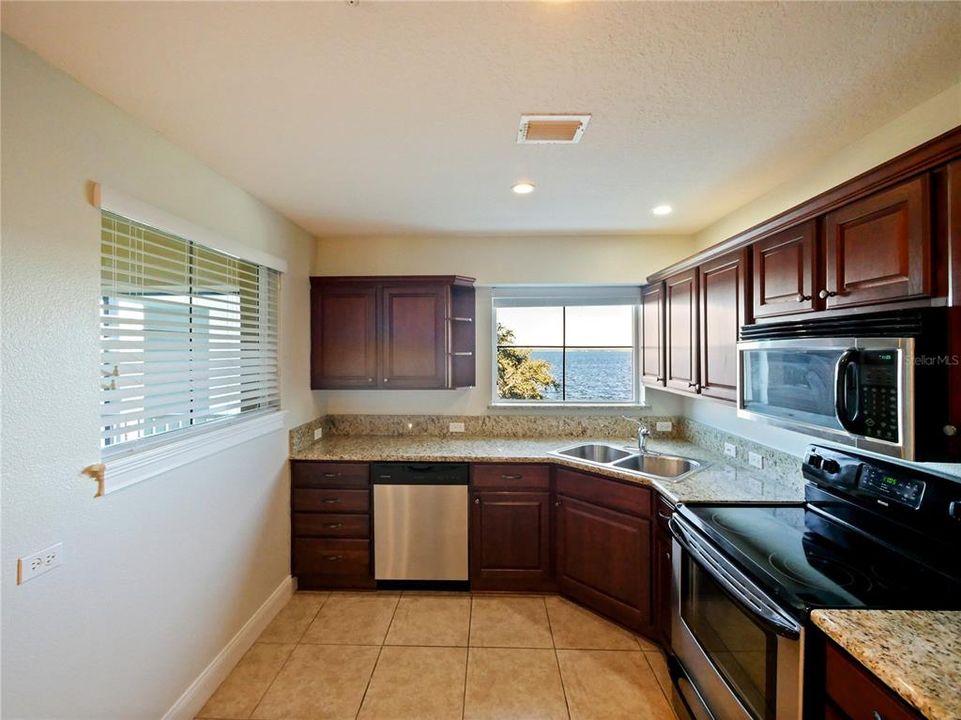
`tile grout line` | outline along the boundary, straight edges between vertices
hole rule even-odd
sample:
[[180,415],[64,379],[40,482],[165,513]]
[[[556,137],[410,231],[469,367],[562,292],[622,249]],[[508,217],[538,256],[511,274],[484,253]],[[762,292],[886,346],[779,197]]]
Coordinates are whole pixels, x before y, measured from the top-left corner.
[[356,720],[360,715],[375,672],[381,658],[385,645],[386,640],[391,626],[396,615],[396,612],[403,594],[401,593],[397,595],[397,600],[393,609],[391,617],[378,650],[378,654],[372,669],[356,712],[354,716]]
[[468,630],[467,645],[465,659],[464,684],[461,719],[464,720],[466,716],[466,705],[467,689],[468,673],[470,658],[471,643],[470,638],[472,622],[473,608],[473,595],[468,594],[469,604],[469,609]]
[[550,612],[547,606],[545,598],[544,602],[548,623],[549,631],[551,635],[553,652],[555,659],[555,664],[557,668],[558,676],[565,702],[565,706],[569,720],[572,718],[571,710],[567,692],[560,666],[557,646],[554,635],[553,624],[550,617]]
[[655,681],[672,712],[674,711],[672,698],[668,696],[666,689],[662,685],[657,675],[657,671],[654,667],[646,651],[643,655],[654,676]]

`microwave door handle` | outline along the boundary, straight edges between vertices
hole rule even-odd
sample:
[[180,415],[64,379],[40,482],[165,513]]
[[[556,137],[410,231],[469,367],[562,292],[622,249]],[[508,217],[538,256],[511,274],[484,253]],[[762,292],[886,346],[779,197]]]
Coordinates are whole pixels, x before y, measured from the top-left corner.
[[[859,415],[859,400],[855,399],[854,406],[854,414],[851,414],[847,401],[847,387],[849,376],[849,369],[853,367],[853,372],[857,372],[856,360],[859,352],[855,349],[847,349],[840,354],[835,367],[835,412],[838,421],[844,429],[854,434],[857,430],[852,421]],[[859,388],[855,384],[855,398],[859,394]],[[858,382],[856,374],[854,383]]]

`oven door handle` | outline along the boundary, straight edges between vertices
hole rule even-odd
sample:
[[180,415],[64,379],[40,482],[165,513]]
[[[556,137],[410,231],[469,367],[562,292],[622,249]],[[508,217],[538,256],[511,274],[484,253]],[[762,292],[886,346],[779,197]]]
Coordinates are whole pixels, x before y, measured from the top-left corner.
[[684,550],[691,554],[719,585],[726,594],[736,603],[750,612],[753,617],[776,634],[792,639],[800,638],[800,625],[777,611],[767,599],[738,584],[735,578],[735,573],[739,574],[728,561],[715,555],[705,552],[680,520],[674,515],[668,523],[671,533]]

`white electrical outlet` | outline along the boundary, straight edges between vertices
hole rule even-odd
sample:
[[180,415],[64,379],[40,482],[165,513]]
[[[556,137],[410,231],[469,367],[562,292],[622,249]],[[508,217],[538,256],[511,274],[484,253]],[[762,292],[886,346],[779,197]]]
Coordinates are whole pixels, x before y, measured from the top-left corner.
[[673,425],[672,421],[658,421],[655,426],[657,432],[668,432],[672,431]]
[[734,458],[737,454],[737,448],[735,444],[726,442],[724,444],[724,452],[725,456]]
[[58,543],[31,555],[18,559],[17,584],[21,584],[49,571],[62,564],[63,543]]
[[449,422],[449,432],[454,433],[461,433],[465,432],[465,424],[462,422]]
[[763,457],[761,454],[753,452],[749,452],[748,457],[749,465],[756,468],[761,469],[763,468]]
[[322,438],[323,434],[323,429],[321,428],[316,428],[313,433],[314,440],[318,440]]

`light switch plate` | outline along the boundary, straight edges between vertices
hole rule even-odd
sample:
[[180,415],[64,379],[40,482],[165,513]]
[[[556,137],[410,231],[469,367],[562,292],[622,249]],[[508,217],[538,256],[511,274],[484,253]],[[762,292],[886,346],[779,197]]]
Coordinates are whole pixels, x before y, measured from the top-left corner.
[[322,438],[323,434],[323,429],[321,428],[316,428],[313,433],[314,440],[318,440]]
[[760,469],[764,468],[763,467],[763,456],[758,453],[753,452],[749,452],[748,460],[750,466]]
[[17,585],[22,584],[61,565],[63,550],[62,543],[58,543],[45,549],[30,555],[18,559],[17,574]]
[[735,458],[737,454],[737,447],[734,443],[724,442],[724,455],[730,457]]
[[449,425],[449,432],[454,433],[461,433],[465,432],[465,424],[462,422],[450,422]]
[[672,431],[673,427],[673,423],[670,421],[657,421],[655,427],[657,432],[668,432]]

